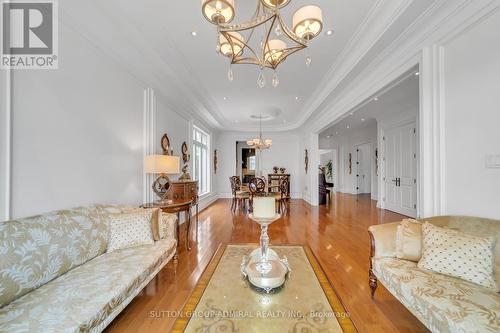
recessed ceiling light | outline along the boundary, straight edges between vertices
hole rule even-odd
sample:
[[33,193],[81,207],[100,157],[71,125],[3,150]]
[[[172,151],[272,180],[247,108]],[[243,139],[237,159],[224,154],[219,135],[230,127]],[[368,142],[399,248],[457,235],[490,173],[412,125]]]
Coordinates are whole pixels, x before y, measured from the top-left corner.
[[338,131],[336,131],[336,134],[338,134]]
[[378,101],[378,97],[376,95],[373,99],[374,101]]
[[194,38],[195,37],[197,36],[197,32],[196,31],[192,31],[191,34]]
[[328,36],[331,36],[332,35],[334,31],[330,29],[331,30],[328,30],[324,33]]
[[346,128],[349,129],[350,127],[350,125],[347,125]]
[[298,100],[301,98],[298,96],[296,96],[295,99]]
[[223,97],[224,101],[225,100],[229,99],[227,97]]
[[365,118],[361,118],[361,121],[364,122],[365,120]]
[[418,75],[421,73],[417,72],[415,74],[416,76],[420,76]]
[[353,115],[354,113],[355,112],[350,112],[350,115]]

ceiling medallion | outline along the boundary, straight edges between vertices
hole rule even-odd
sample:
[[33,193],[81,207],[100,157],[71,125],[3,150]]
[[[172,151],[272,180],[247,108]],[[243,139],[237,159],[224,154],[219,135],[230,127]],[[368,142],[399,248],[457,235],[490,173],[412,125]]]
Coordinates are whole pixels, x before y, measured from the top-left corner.
[[[260,71],[257,82],[258,86],[262,88],[266,85],[266,79],[264,73],[264,68],[268,68],[274,71],[272,83],[275,88],[280,83],[276,73],[277,67],[290,55],[307,47],[309,41],[317,36],[323,28],[322,11],[320,7],[313,5],[302,6],[292,16],[292,30],[286,25],[280,13],[280,9],[288,5],[292,0],[257,0],[257,7],[255,13],[249,21],[236,24],[230,24],[236,15],[234,0],[202,0],[202,11],[205,18],[211,23],[217,26],[217,43],[216,52],[230,59],[230,66],[227,77],[232,82],[234,77],[231,64],[250,64],[260,66]],[[307,55],[305,63],[308,68],[311,63],[311,57]]]

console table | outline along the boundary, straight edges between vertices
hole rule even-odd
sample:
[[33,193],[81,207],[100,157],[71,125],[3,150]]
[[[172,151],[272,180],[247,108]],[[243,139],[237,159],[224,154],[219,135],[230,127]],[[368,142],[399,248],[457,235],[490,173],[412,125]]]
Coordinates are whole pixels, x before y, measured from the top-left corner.
[[192,206],[196,206],[196,223],[198,224],[198,180],[187,180],[183,181],[170,181],[170,188],[166,195],[165,199],[169,199],[175,202],[181,200],[191,200]]
[[279,193],[280,191],[279,186],[281,178],[287,178],[288,182],[287,194],[286,195],[287,199],[291,198],[290,197],[290,174],[272,173],[273,174],[268,174],[268,192],[271,193]]

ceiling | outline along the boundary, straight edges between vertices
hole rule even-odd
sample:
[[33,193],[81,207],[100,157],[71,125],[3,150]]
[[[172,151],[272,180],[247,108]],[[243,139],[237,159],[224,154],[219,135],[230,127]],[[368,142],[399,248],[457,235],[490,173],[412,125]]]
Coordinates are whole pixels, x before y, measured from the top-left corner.
[[410,109],[417,110],[419,103],[419,78],[417,69],[414,69],[392,84],[368,99],[357,108],[338,121],[330,127],[319,134],[320,139],[328,139],[333,140],[349,132],[352,132],[376,124],[377,119],[389,117],[395,113]]
[[[258,67],[250,65],[234,65],[233,70],[235,79],[231,82],[226,78],[230,60],[215,53],[216,39],[216,27],[205,20],[201,12],[201,1],[169,1],[147,0],[136,1],[112,0],[107,1],[91,0],[87,1],[69,0],[60,5],[66,13],[73,16],[71,25],[83,17],[92,17],[91,22],[82,22],[87,30],[102,28],[95,31],[95,37],[103,38],[103,31],[108,31],[114,47],[119,50],[119,42],[125,45],[127,40],[145,54],[154,52],[157,62],[160,58],[166,67],[155,70],[159,85],[170,86],[171,92],[179,88],[174,85],[182,85],[189,88],[172,95],[185,100],[175,105],[187,108],[197,108],[196,112],[205,112],[205,117],[214,127],[225,128],[229,126],[246,127],[255,127],[257,121],[250,116],[262,113],[274,115],[264,125],[277,126],[296,122],[306,100],[312,96],[323,78],[362,22],[373,4],[374,0],[349,0],[347,6],[345,0],[293,0],[281,13],[290,26],[293,12],[302,6],[314,3],[323,9],[324,30],[322,34],[310,42],[310,47],[288,58],[278,69],[280,84],[275,88],[271,86],[272,71],[265,70],[267,85],[262,89],[255,84],[259,73]],[[255,11],[257,0],[235,0],[237,15],[232,23],[237,23],[249,18]],[[314,59],[309,69],[305,65],[305,58],[308,54]],[[99,13],[84,14],[92,10],[89,6],[95,6]],[[328,37],[324,32],[331,29],[335,32]],[[194,97],[201,102],[188,104]],[[133,53],[135,50],[119,52]],[[102,24],[98,15],[102,14]],[[196,38],[191,35],[196,30]]]
[[[292,13],[303,5],[316,4],[323,9],[324,28],[322,34],[310,42],[310,47],[291,56],[278,68],[279,86],[275,88],[271,86],[272,72],[266,69],[267,85],[262,89],[257,86],[258,67],[250,65],[233,65],[235,79],[231,82],[226,78],[230,60],[215,53],[216,37],[216,27],[205,20],[201,12],[201,1],[129,0],[66,0],[59,3],[62,12],[61,21],[77,30],[102,51],[124,66],[147,86],[153,88],[162,99],[161,104],[179,113],[199,119],[212,128],[222,130],[254,131],[259,128],[258,118],[251,115],[268,114],[273,116],[263,122],[263,129],[280,131],[297,129],[316,112],[325,112],[328,99],[335,98],[335,92],[346,87],[349,80],[373,59],[398,36],[435,0],[404,1],[372,0],[293,0],[283,11],[283,17],[290,25]],[[235,0],[237,16],[232,23],[237,23],[253,14],[258,0]],[[309,53],[313,60],[311,67],[305,67],[305,58]],[[331,37],[324,34],[328,30],[333,30]]]

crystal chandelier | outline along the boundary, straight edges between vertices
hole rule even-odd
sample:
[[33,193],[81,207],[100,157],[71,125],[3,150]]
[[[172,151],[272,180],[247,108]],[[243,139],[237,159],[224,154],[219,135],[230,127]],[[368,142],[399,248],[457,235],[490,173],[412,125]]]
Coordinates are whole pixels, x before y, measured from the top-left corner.
[[260,115],[259,118],[259,136],[260,137],[249,140],[247,140],[247,145],[253,148],[255,148],[259,150],[263,150],[268,149],[272,146],[272,140],[270,139],[266,139],[264,140],[262,136],[262,115]]
[[[322,11],[320,7],[313,5],[302,6],[293,14],[292,23],[292,30],[288,27],[280,13],[280,9],[288,5],[292,0],[257,0],[257,8],[249,21],[236,24],[229,24],[234,18],[236,14],[234,0],[202,0],[202,11],[205,18],[211,23],[217,26],[217,44],[216,51],[222,55],[230,59],[230,67],[228,73],[228,78],[231,82],[234,78],[231,64],[252,64],[260,67],[260,72],[257,81],[258,86],[263,88],[267,82],[263,71],[266,67],[274,72],[272,82],[273,87],[278,86],[279,81],[276,71],[277,67],[290,55],[307,47],[310,40],[317,36],[321,31],[323,26]],[[311,63],[311,57],[307,56],[305,62],[308,67]]]

